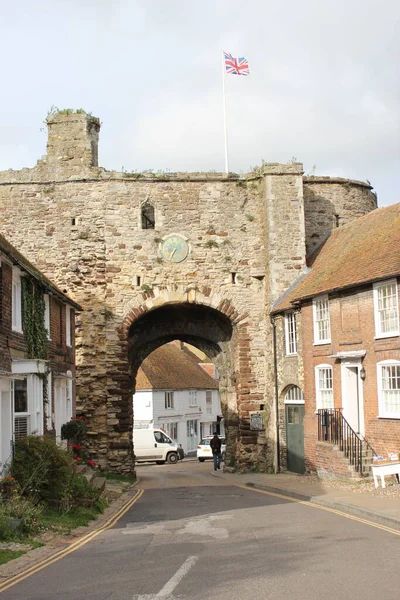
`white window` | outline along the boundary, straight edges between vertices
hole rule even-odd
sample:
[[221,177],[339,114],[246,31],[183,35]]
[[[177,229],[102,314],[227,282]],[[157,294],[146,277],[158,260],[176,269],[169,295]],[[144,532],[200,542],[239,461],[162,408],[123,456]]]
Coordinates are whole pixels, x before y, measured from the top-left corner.
[[285,315],[285,349],[286,355],[290,355],[297,354],[297,348],[296,325],[296,320],[294,312],[287,312]]
[[12,392],[14,408],[14,440],[16,441],[30,434],[30,414],[28,404],[28,399],[27,379],[12,380]]
[[313,299],[314,332],[314,343],[316,344],[329,343],[331,335],[330,330],[329,300],[327,295]]
[[387,337],[395,335],[399,335],[399,320],[398,299],[397,284],[396,279],[382,283],[373,285],[374,303],[375,327],[375,333],[376,337]]
[[163,424],[160,428],[164,430],[171,439],[176,440],[177,440],[177,430],[178,424],[177,422],[173,422],[171,423],[167,423]]
[[284,400],[285,405],[286,404],[304,404],[304,395],[302,389],[297,386],[293,385],[287,389]]
[[197,405],[197,394],[196,390],[190,390],[189,393],[189,406],[191,406],[192,407]]
[[165,408],[168,409],[172,409],[174,408],[174,404],[173,391],[167,391],[169,392],[165,392]]
[[332,367],[329,365],[318,365],[315,369],[316,393],[316,409],[327,409],[334,408],[333,395],[333,388]]
[[49,340],[50,338],[50,299],[48,294],[44,294],[45,313],[44,314],[45,323],[45,327],[47,331],[47,336]]
[[12,280],[12,329],[17,332],[22,333],[22,295],[21,276],[21,272],[17,267],[13,267]]
[[206,391],[206,414],[212,414],[212,392],[213,391],[210,390]]
[[72,344],[71,339],[71,308],[68,306],[66,306],[66,345],[70,348]]
[[387,360],[377,364],[378,372],[378,387],[379,409],[379,416],[389,418],[400,418],[400,361],[393,361]]

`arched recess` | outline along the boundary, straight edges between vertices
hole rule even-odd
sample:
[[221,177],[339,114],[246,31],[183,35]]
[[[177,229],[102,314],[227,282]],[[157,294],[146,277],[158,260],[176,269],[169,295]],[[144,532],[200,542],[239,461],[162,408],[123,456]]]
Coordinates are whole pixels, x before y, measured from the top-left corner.
[[[108,420],[109,456],[116,462],[111,465],[114,470],[127,470],[130,460],[133,416],[132,412],[132,394],[134,393],[137,370],[144,359],[153,351],[169,341],[178,340],[188,343],[204,351],[216,364],[221,378],[220,383],[221,398],[227,434],[228,456],[232,453],[238,454],[246,458],[250,455],[237,442],[240,437],[240,423],[245,421],[247,415],[240,411],[241,385],[245,388],[252,376],[246,352],[248,342],[246,314],[239,315],[230,301],[217,295],[212,296],[210,289],[183,291],[176,288],[172,290],[165,288],[152,290],[143,294],[144,302],[139,306],[131,306],[122,324],[118,329],[119,341],[119,356],[108,379],[108,413],[112,417]],[[255,443],[250,433],[246,431],[246,444]]]

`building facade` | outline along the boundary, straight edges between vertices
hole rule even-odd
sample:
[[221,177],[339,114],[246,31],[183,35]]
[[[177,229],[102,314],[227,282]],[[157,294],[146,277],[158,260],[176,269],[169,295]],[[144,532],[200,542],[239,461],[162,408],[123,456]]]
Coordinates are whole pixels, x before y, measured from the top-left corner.
[[[85,318],[77,318],[77,411],[89,418],[91,451],[101,467],[122,472],[133,469],[132,434],[132,399],[138,367],[152,351],[175,338],[202,349],[216,363],[220,376],[220,391],[227,436],[227,459],[240,470],[255,467],[265,470],[278,467],[277,411],[273,356],[274,330],[269,318],[272,305],[295,280],[306,263],[306,258],[328,232],[376,208],[376,197],[368,183],[334,178],[304,176],[302,163],[266,164],[244,176],[209,173],[142,173],[110,172],[98,166],[99,120],[81,111],[49,114],[47,153],[34,168],[0,173],[1,228],[9,233],[10,239],[50,278],[83,306]],[[263,428],[252,429],[250,415],[256,411],[263,413]]]
[[75,386],[75,311],[81,308],[56,287],[11,245],[4,237],[0,235],[0,444],[0,472],[6,468],[11,456],[13,443],[21,437],[34,433],[55,435],[60,441],[61,425],[70,419],[73,413]]
[[[203,365],[199,362],[199,358],[183,345],[171,343],[158,348],[147,358],[139,369],[136,381],[136,389],[133,400],[134,427],[149,427],[160,428],[180,444],[186,454],[195,452],[199,442],[203,437],[211,435],[218,430],[222,436],[224,431],[218,381],[215,367],[211,364]],[[209,375],[208,371],[212,372],[214,376]]]
[[400,270],[400,203],[373,212],[335,231],[309,261],[310,270],[275,307],[275,319],[279,333],[278,372],[281,393],[279,403],[282,461],[289,461],[289,468],[298,463],[299,472],[316,471],[322,476],[350,476],[354,470],[346,459],[338,455],[336,446],[343,442],[339,436],[357,446],[358,438],[371,453],[386,457],[400,453],[400,315],[399,292]]

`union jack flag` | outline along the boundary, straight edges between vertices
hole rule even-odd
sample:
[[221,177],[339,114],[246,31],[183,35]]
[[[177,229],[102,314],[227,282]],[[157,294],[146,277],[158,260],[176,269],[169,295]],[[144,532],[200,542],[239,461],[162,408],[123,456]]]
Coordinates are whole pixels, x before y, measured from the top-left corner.
[[239,75],[248,76],[249,74],[249,66],[247,61],[244,57],[234,58],[228,53],[224,52],[225,68],[227,74]]

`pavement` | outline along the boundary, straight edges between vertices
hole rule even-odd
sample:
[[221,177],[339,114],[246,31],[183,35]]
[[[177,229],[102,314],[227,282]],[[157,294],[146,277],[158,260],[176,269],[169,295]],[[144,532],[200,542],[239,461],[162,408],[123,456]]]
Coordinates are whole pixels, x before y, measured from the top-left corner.
[[[0,585],[0,600],[148,600],[203,600],[208,597],[223,600],[319,600],[322,592],[337,600],[353,598],[399,600],[400,572],[398,568],[398,530],[345,514],[341,511],[294,499],[287,492],[290,482],[308,485],[308,499],[320,484],[316,479],[288,474],[279,475],[211,473],[212,463],[184,462],[173,465],[140,465],[137,470],[140,480],[136,495],[107,527],[89,534],[39,565]],[[257,488],[266,482],[269,487],[267,492]],[[280,485],[269,483],[273,477]]]
[[284,472],[279,474],[253,473],[240,474],[221,471],[210,473],[215,477],[223,479],[228,483],[266,491],[337,510],[354,516],[396,529],[400,530],[400,499],[374,495],[370,492],[354,491],[348,488],[344,489],[332,487],[307,476]]

